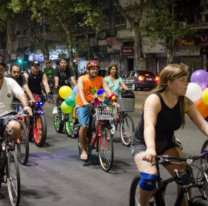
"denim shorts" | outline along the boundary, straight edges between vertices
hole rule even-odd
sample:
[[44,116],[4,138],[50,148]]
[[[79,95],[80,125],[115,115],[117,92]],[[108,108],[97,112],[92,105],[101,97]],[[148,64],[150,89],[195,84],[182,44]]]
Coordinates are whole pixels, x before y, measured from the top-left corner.
[[86,107],[76,107],[77,114],[78,118],[78,120],[80,127],[86,125],[90,124],[89,123],[90,117],[90,112],[88,108]]

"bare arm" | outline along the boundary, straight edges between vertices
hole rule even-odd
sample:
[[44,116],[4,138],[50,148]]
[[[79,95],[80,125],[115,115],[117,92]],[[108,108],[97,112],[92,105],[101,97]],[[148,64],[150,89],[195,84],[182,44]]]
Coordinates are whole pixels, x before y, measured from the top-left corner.
[[106,81],[104,80],[106,79],[103,79],[102,84],[102,86],[108,96],[109,96],[113,93],[112,92],[109,87]]
[[28,102],[26,97],[25,94],[26,93],[23,93],[19,95],[19,100],[22,104],[23,106],[24,104],[24,109],[28,111],[30,116],[32,116],[32,111],[30,107],[26,105],[28,104]]
[[88,103],[85,98],[84,91],[83,80],[81,76],[78,80],[78,92],[81,99],[83,103],[83,105],[88,105]]
[[27,73],[23,73],[24,76],[27,82],[28,82],[29,75]]
[[186,98],[185,100],[186,108],[186,112],[189,117],[198,128],[201,132],[207,136],[208,136],[208,124],[201,115],[198,111],[196,107],[190,99]]
[[121,87],[125,90],[130,90],[128,88],[122,80],[120,83]]
[[74,86],[78,85],[77,84],[77,83],[74,76],[73,77],[72,75],[71,80]]
[[56,89],[59,85],[59,77],[54,77],[55,87]]
[[47,77],[45,73],[44,72],[42,82],[46,91],[47,95],[50,91],[50,86],[49,88]]
[[28,85],[29,84],[25,84],[24,86],[23,84],[23,88],[25,92],[26,92],[30,99],[30,100],[35,101],[35,100],[32,93],[29,88]]

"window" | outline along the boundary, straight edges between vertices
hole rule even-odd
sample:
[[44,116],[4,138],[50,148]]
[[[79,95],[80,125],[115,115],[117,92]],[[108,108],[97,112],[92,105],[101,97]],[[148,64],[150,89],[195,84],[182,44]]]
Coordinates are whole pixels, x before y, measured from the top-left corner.
[[131,73],[131,77],[135,76],[135,72],[134,71]]

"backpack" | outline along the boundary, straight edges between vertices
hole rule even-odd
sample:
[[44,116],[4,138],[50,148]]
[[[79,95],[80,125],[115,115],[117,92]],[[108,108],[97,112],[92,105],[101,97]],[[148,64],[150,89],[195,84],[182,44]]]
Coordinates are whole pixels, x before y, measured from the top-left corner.
[[126,98],[135,99],[135,96],[133,92],[131,91],[125,90],[121,92],[121,98]]

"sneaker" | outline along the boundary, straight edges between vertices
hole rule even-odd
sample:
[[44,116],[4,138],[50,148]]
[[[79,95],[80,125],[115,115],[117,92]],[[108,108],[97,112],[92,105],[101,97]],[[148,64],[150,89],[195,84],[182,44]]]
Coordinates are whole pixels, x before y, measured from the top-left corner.
[[52,114],[57,114],[58,112],[58,108],[59,107],[55,106],[52,112]]

